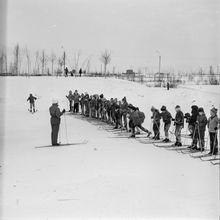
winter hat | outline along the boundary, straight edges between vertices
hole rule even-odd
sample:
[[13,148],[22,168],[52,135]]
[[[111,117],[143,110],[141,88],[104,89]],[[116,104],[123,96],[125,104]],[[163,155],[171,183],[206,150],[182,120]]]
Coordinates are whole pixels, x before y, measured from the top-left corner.
[[122,101],[126,101],[126,97],[123,97]]
[[178,105],[174,108],[177,109],[181,107]]
[[135,111],[137,108],[131,104],[129,104],[128,107],[129,108]]
[[198,112],[204,112],[204,110],[201,106],[199,109],[198,107]]
[[191,108],[193,111],[198,111],[198,106],[196,105],[192,105]]
[[217,112],[218,108],[217,110],[214,106],[211,110],[213,113],[217,114]]
[[154,111],[156,109],[153,105],[151,108],[151,111]]
[[57,99],[53,99],[52,102],[52,104],[58,104],[58,100]]
[[163,105],[161,108],[161,111],[166,111],[166,106]]
[[100,98],[103,98],[105,96],[102,94],[101,93]]

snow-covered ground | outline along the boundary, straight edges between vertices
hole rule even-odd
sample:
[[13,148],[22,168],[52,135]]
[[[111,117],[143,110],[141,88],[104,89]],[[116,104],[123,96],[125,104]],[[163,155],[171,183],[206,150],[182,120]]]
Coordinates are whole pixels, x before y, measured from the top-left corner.
[[[147,128],[151,128],[150,117],[150,109],[152,105],[159,108],[164,104],[174,115],[174,108],[178,103],[184,112],[190,112],[190,105],[195,104],[203,107],[209,117],[209,110],[214,104],[218,109],[220,105],[218,91],[220,87],[215,87],[215,91],[205,86],[198,89],[195,87],[174,89],[169,91],[162,88],[150,88],[131,82],[113,79],[87,78],[20,78],[1,78],[6,87],[6,96],[0,103],[5,112],[4,133],[0,134],[4,139],[2,150],[0,174],[2,195],[0,201],[1,219],[7,220],[20,219],[40,219],[49,220],[54,219],[95,218],[166,219],[218,219],[219,213],[219,167],[212,165],[208,162],[204,162],[179,153],[158,148],[150,144],[144,144],[137,140],[122,138],[115,138],[117,134],[107,131],[102,123],[88,120],[82,120],[81,116],[66,115],[62,117],[60,136],[60,140],[64,143],[68,141],[77,143],[87,139],[87,144],[68,146],[56,148],[36,148],[34,147],[50,144],[50,119],[48,109],[53,98],[59,98],[61,108],[67,108],[67,102],[65,96],[70,89],[77,89],[81,92],[98,93],[104,93],[107,98],[113,97],[122,98],[127,95],[128,101],[139,107],[146,114],[146,120],[144,124]],[[35,114],[29,114],[26,100],[30,92],[39,97],[36,104],[39,111]],[[66,138],[66,127],[68,136]]]

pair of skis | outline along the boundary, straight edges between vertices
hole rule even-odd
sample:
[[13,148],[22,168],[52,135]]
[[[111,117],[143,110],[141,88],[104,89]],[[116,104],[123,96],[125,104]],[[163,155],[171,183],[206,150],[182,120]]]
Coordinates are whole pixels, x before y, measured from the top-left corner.
[[87,144],[88,142],[88,140],[83,140],[82,142],[70,143],[64,143],[66,144],[59,143],[59,145],[54,145],[56,146],[51,145],[37,146],[34,148],[54,148],[68,146],[73,146]]

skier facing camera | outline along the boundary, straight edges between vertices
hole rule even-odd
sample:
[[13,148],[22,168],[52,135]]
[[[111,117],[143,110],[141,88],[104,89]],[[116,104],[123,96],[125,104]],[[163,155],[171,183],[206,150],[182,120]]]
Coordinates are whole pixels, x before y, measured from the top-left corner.
[[53,100],[52,102],[52,106],[49,109],[50,114],[51,118],[50,120],[52,132],[51,133],[51,138],[52,146],[58,146],[61,145],[57,142],[59,129],[61,119],[60,117],[65,113],[65,109],[64,108],[62,112],[61,112],[59,107],[58,106],[58,102],[57,100]]
[[30,110],[28,111],[32,112],[32,108],[34,113],[35,111],[35,100],[37,100],[36,96],[35,98],[32,94],[30,94],[27,100],[28,102],[29,100],[30,106]]
[[135,127],[137,127],[144,131],[145,132],[149,134],[147,136],[148,138],[151,134],[151,132],[144,128],[142,125],[145,119],[145,114],[143,112],[139,111],[139,109],[130,104],[129,106],[128,104],[128,108],[131,110],[129,118],[130,118],[129,125],[132,131],[132,133],[131,137],[134,138],[135,138]]

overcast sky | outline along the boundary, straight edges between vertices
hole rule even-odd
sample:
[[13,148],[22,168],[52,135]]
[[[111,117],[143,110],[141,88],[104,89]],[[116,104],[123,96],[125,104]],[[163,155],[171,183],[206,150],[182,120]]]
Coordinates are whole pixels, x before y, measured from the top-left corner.
[[64,47],[67,52],[68,60],[67,64],[72,65],[74,51],[81,50],[81,63],[87,57],[91,57],[91,65],[93,69],[100,69],[99,56],[102,50],[109,49],[112,53],[112,60],[110,68],[115,67],[120,70],[124,70],[128,68],[132,68],[136,69],[146,67],[150,69],[156,69],[158,65],[158,55],[161,54],[162,58],[162,71],[173,70],[188,70],[211,65],[215,66],[219,63],[218,50],[218,45],[219,37],[218,32],[219,0],[8,0],[7,35],[8,48],[13,47],[15,43],[19,42],[22,46],[26,46],[33,51],[37,49],[40,50],[45,49],[49,54],[53,49],[58,55],[62,53]]

